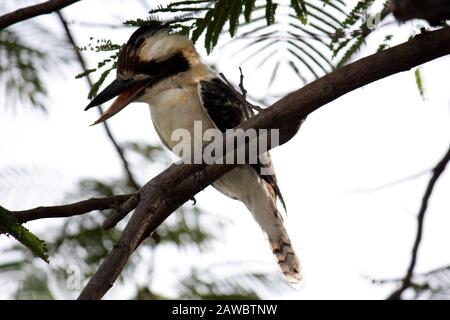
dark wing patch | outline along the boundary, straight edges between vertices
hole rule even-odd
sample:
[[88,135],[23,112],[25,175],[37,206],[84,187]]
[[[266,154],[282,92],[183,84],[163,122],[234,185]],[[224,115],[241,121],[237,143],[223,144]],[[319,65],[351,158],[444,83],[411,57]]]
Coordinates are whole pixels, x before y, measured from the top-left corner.
[[[225,82],[218,78],[207,81],[201,81],[199,87],[199,93],[204,108],[210,118],[217,128],[223,132],[227,129],[233,128],[237,126],[246,119],[245,114],[245,100],[241,94],[228,86]],[[280,200],[285,210],[286,210],[285,203],[277,183],[275,174],[271,175],[261,175],[261,170],[265,167],[270,167],[271,163],[270,156],[267,152],[267,155],[263,155],[259,157],[257,163],[251,165],[262,179],[270,185],[277,196]],[[269,157],[267,161],[261,161],[261,157]]]
[[245,118],[244,109],[245,107],[242,101],[237,95],[237,93],[219,78],[215,78],[209,81],[201,81],[199,89],[203,106],[210,118],[217,128],[223,132],[227,129],[230,129],[240,124]]
[[188,59],[180,52],[176,53],[171,57],[163,61],[155,62],[157,61],[141,61],[136,53],[130,52],[134,50],[127,46],[125,46],[120,53],[118,61],[118,70],[122,70],[122,72],[134,74],[144,74],[152,78],[161,80],[185,71],[189,70],[190,67]]

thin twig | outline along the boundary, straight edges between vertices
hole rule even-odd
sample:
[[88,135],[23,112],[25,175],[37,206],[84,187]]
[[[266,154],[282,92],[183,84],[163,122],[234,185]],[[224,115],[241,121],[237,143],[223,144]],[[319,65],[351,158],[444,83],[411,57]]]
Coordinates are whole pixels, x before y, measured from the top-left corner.
[[[446,271],[450,271],[450,265],[446,265],[441,267],[440,267],[421,273],[416,273],[414,277],[426,278]],[[403,280],[403,278],[391,278],[379,279],[367,277],[366,278],[370,279],[371,282],[375,284],[379,284],[381,285],[395,283],[401,283]]]
[[[227,78],[224,73],[219,73],[219,75],[222,79],[222,80],[226,82],[230,88],[236,95],[241,101],[244,106],[245,104],[246,110],[245,108],[246,112],[247,113],[247,109],[251,109],[259,112],[263,110],[262,108],[251,103],[246,99],[247,93],[247,92],[243,86],[243,80],[244,80],[241,68],[238,68],[241,70],[241,74],[239,87],[241,90],[241,92],[237,91],[234,86]],[[251,118],[249,114],[245,114],[247,119]]]
[[75,203],[58,206],[43,207],[39,207],[32,209],[20,211],[11,211],[10,213],[21,223],[26,223],[26,222],[40,219],[55,218],[65,218],[73,216],[82,215],[97,210],[115,209],[119,206],[123,204],[134,195],[129,194],[127,195],[120,195],[102,198],[93,198]]
[[[244,100],[247,101],[247,90],[245,89],[244,80],[244,75],[241,67],[239,67],[240,75],[239,87],[241,91],[241,94]],[[251,119],[249,118],[255,114],[251,108],[250,110],[249,103],[245,103],[244,106],[244,111],[246,119]]]
[[432,171],[432,176],[428,184],[425,192],[422,199],[422,203],[417,218],[417,232],[414,243],[411,256],[411,260],[406,274],[402,281],[401,287],[391,294],[388,298],[388,300],[397,300],[401,299],[403,292],[410,287],[412,283],[412,279],[417,260],[419,247],[422,239],[423,229],[425,216],[429,201],[432,194],[437,181],[441,176],[450,160],[450,147],[445,155],[434,168]]
[[247,97],[247,90],[245,89],[244,80],[244,75],[241,67],[239,67],[240,74],[240,78],[239,87],[241,90],[242,95],[244,98],[245,100]]
[[73,4],[81,0],[48,0],[50,1],[43,2],[39,4],[29,6],[21,8],[7,14],[0,16],[0,30],[1,30],[14,24],[37,16],[51,13]]
[[349,192],[354,193],[370,193],[375,192],[389,188],[394,187],[398,185],[403,184],[422,177],[430,173],[432,169],[427,169],[422,171],[421,171],[409,176],[400,178],[380,185],[371,187],[354,189],[349,191]]
[[[127,178],[128,183],[133,189],[137,191],[140,187],[133,175],[131,171],[130,166],[126,158],[123,150],[117,142],[107,122],[103,122],[102,124],[108,137],[112,144],[120,159]],[[87,65],[78,47],[66,20],[60,11],[56,11],[57,14],[62,25],[64,29],[68,40],[71,44],[76,55],[78,61],[84,72],[87,70]],[[90,88],[93,86],[93,82],[89,75],[85,77]],[[102,106],[99,106],[98,110],[101,116],[103,113]]]
[[[285,143],[294,136],[301,121],[309,114],[332,101],[351,91],[373,82],[396,73],[409,70],[414,67],[442,56],[450,54],[450,28],[445,28],[415,37],[407,42],[349,64],[317,80],[290,94],[250,119],[242,123],[238,128],[244,130],[251,129],[269,129],[276,128],[280,129],[280,142]],[[146,184],[139,192],[141,197],[135,212],[129,221],[117,244],[106,258],[80,294],[79,299],[100,299],[112,286],[126,264],[128,259],[144,238],[153,231],[180,205],[200,191],[197,173],[202,175],[201,186],[206,186],[214,182],[222,175],[233,168],[236,164],[217,165],[208,165],[204,164],[192,165],[183,164],[173,165]],[[223,145],[227,145],[224,137]]]

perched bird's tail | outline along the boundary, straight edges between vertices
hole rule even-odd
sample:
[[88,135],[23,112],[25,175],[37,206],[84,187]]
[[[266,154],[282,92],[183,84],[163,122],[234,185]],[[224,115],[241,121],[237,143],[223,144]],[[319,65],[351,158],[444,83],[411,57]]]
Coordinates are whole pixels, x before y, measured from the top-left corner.
[[266,232],[273,252],[277,260],[282,272],[286,278],[288,282],[293,283],[298,283],[302,278],[301,268],[299,260],[295,253],[294,249],[283,225],[282,221],[278,221],[276,228],[271,227],[269,232]]
[[283,224],[283,219],[276,206],[277,196],[275,188],[257,175],[256,171],[247,165],[242,167],[238,167],[227,173],[214,183],[215,187],[225,194],[241,201],[246,205],[256,221],[267,236],[273,252],[284,275],[289,282],[296,283],[302,279],[301,267],[285,228]]
[[276,203],[277,197],[271,186],[263,181],[260,181],[257,185],[255,179],[248,179],[247,184],[248,190],[242,200],[251,212],[253,216],[267,236],[273,252],[277,260],[283,274],[290,283],[298,283],[302,278],[301,265],[292,245],[286,230],[283,224],[283,219],[277,208]]

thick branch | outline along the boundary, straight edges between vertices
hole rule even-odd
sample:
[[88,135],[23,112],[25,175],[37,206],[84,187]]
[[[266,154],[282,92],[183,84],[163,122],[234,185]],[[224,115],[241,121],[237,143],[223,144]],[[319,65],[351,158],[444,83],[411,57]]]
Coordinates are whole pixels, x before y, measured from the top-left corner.
[[11,214],[15,216],[17,220],[21,223],[39,219],[54,218],[63,218],[85,214],[95,210],[117,209],[133,196],[131,195],[120,195],[104,198],[94,198],[71,204],[48,207],[39,207],[32,209],[21,211],[11,211]]
[[[367,57],[337,70],[290,94],[279,101],[253,118],[243,123],[239,128],[246,129],[252,128],[259,129],[268,129],[277,128],[281,129],[282,142],[289,141],[289,130],[291,134],[299,124],[307,115],[328,103],[353,90],[393,74],[410,69],[426,62],[450,53],[450,28],[445,28],[440,30],[422,34],[405,43]],[[129,257],[143,239],[149,234],[182,203],[190,199],[204,186],[210,184],[226,172],[232,169],[234,165],[173,165],[144,186],[139,192],[141,199],[136,210],[123,233],[120,240],[81,293],[79,299],[100,299],[111,287],[125,265]]]
[[0,30],[1,30],[14,24],[37,16],[51,13],[73,4],[81,0],[48,0],[50,1],[43,2],[39,4],[33,5],[19,9],[1,16],[0,17]]
[[412,251],[410,263],[406,274],[402,281],[402,284],[400,288],[391,294],[388,298],[390,300],[399,300],[405,290],[411,286],[412,282],[413,273],[416,265],[418,254],[419,247],[422,239],[423,229],[425,216],[430,198],[432,194],[437,181],[445,170],[446,167],[450,160],[450,147],[446,154],[433,170],[433,173],[422,199],[421,207],[419,213],[417,217],[417,232]]

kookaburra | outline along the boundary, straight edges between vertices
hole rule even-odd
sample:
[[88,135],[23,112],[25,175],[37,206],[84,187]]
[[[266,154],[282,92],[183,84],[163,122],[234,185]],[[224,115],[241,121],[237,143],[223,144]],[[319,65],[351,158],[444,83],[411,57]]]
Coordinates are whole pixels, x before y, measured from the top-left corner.
[[[223,81],[202,61],[191,40],[185,36],[170,32],[164,23],[154,23],[139,28],[132,35],[119,54],[116,79],[112,83],[93,99],[86,109],[99,105],[117,96],[112,105],[95,124],[104,121],[120,111],[132,102],[144,102],[149,105],[152,121],[163,144],[172,150],[177,142],[170,139],[173,131],[180,128],[194,132],[194,121],[201,121],[203,130],[214,128],[224,131],[235,127],[245,120],[245,101],[236,90],[232,89]],[[302,279],[300,264],[284,227],[282,218],[276,206],[277,198],[285,205],[274,174],[264,175],[260,173],[261,166],[270,162],[269,154],[265,153],[258,159],[265,160],[252,165],[241,165],[230,171],[214,182],[213,186],[224,194],[244,203],[267,236],[275,256],[286,279],[294,283]]]

